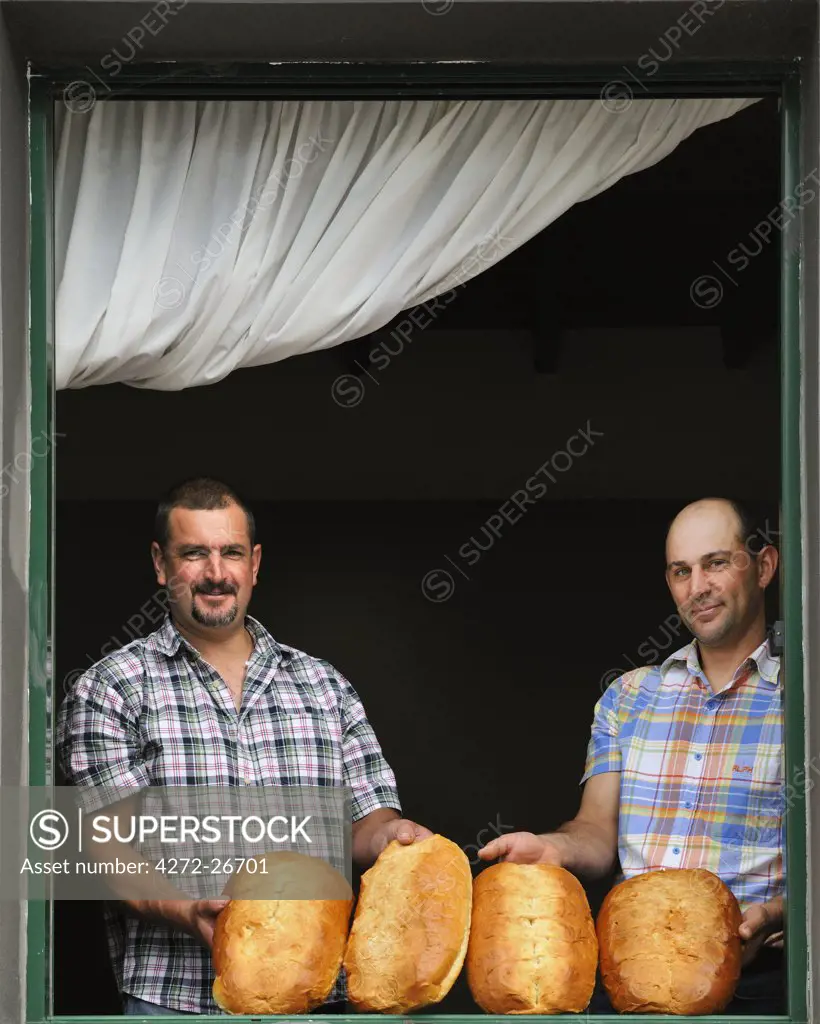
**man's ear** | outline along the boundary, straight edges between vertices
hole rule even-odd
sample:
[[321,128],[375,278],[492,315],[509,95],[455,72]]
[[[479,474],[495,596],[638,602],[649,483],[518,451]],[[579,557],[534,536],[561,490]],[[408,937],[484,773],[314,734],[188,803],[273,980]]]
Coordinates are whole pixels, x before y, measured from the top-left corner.
[[257,578],[261,562],[262,550],[261,544],[257,544],[253,547],[251,556],[253,577],[253,585],[255,586],[257,582]]
[[158,542],[154,541],[151,545],[151,555],[157,579],[158,585],[165,586],[167,582],[164,553]]
[[758,556],[758,582],[761,589],[765,589],[771,582],[776,572],[779,561],[779,557],[777,549],[771,545],[766,545],[761,550]]

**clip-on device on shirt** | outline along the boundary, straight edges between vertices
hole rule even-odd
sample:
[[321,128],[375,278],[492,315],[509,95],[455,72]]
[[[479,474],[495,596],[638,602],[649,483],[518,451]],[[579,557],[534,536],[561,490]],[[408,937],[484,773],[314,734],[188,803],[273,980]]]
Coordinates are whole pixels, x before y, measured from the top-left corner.
[[785,647],[784,622],[778,619],[772,626],[769,631],[770,649],[772,655],[777,656],[783,656]]

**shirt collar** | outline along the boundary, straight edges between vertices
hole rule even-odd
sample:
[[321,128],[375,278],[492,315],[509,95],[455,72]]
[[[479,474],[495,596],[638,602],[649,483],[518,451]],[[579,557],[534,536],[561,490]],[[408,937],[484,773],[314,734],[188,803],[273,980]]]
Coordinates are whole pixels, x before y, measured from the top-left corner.
[[[284,651],[267,630],[256,620],[250,616],[246,616],[244,621],[245,627],[253,640],[254,648],[254,653],[278,662],[284,657]],[[181,647],[196,654],[191,644],[179,632],[167,612],[162,624],[153,635],[156,645],[161,652],[169,657],[175,656]]]
[[[763,642],[746,660],[736,673],[736,679],[747,668],[751,666],[755,668],[764,682],[774,688],[780,686],[780,657],[771,653],[768,636]],[[693,640],[668,657],[662,664],[660,669],[662,678],[672,666],[678,664],[684,664],[689,675],[696,677],[702,674],[697,643]]]

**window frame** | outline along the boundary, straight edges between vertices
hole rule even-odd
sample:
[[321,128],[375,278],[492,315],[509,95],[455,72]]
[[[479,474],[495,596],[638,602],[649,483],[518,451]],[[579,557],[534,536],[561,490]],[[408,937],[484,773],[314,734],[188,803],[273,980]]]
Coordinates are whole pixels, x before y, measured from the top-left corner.
[[[288,98],[303,97],[339,99],[394,98],[596,98],[611,81],[628,82],[627,67],[504,67],[488,64],[345,65],[296,63],[281,65],[245,65],[217,71],[195,64],[126,66],[115,78],[92,73],[98,99]],[[781,616],[786,623],[784,665],[788,666],[789,684],[785,689],[785,755],[787,780],[805,766],[803,566],[805,469],[803,461],[804,375],[809,368],[801,342],[800,251],[791,241],[800,234],[800,221],[794,221],[780,234],[781,472]],[[70,84],[90,80],[87,68],[30,69],[30,312],[31,436],[51,432],[54,421],[53,164],[54,105]],[[51,784],[51,667],[54,618],[55,470],[52,444],[46,458],[35,460],[31,470],[29,577],[29,785]],[[781,102],[781,195],[794,194],[801,173],[799,64],[699,64],[662,67],[653,78],[639,83],[642,97],[779,95]],[[788,871],[787,957],[788,1017],[747,1017],[747,1022],[784,1021],[806,1024],[809,977],[807,902],[807,820],[805,800],[799,800],[786,816]],[[62,1016],[49,1013],[52,970],[51,903],[29,901],[27,919],[26,1024],[112,1024],[130,1019],[122,1016]],[[484,1014],[452,1015],[423,1014],[427,1024],[466,1024],[479,1018],[499,1024],[507,1018]],[[355,1024],[365,1015],[310,1015],[310,1019]],[[669,1017],[642,1015],[631,1018],[644,1024],[660,1024]],[[287,1018],[232,1015],[233,1021],[287,1020]],[[544,1022],[577,1019],[576,1015],[527,1018]],[[586,1020],[602,1024],[610,1018],[586,1014]],[[727,1021],[723,1016],[690,1018],[694,1021]],[[213,1016],[193,1015],[188,1020],[213,1021]],[[157,1017],[169,1023],[178,1017]]]

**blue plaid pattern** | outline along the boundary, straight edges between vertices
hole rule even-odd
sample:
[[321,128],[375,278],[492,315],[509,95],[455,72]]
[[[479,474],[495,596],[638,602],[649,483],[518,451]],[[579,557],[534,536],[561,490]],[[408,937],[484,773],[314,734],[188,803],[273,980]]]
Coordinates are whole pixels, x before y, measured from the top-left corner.
[[602,772],[620,772],[619,854],[623,878],[654,869],[703,867],[714,872],[732,889],[742,908],[784,894],[784,829],[786,806],[783,758],[783,689],[780,679],[780,660],[770,653],[767,640],[740,666],[729,684],[714,694],[702,673],[695,641],[674,653],[662,664],[628,672],[609,685],[595,709],[583,781]]

